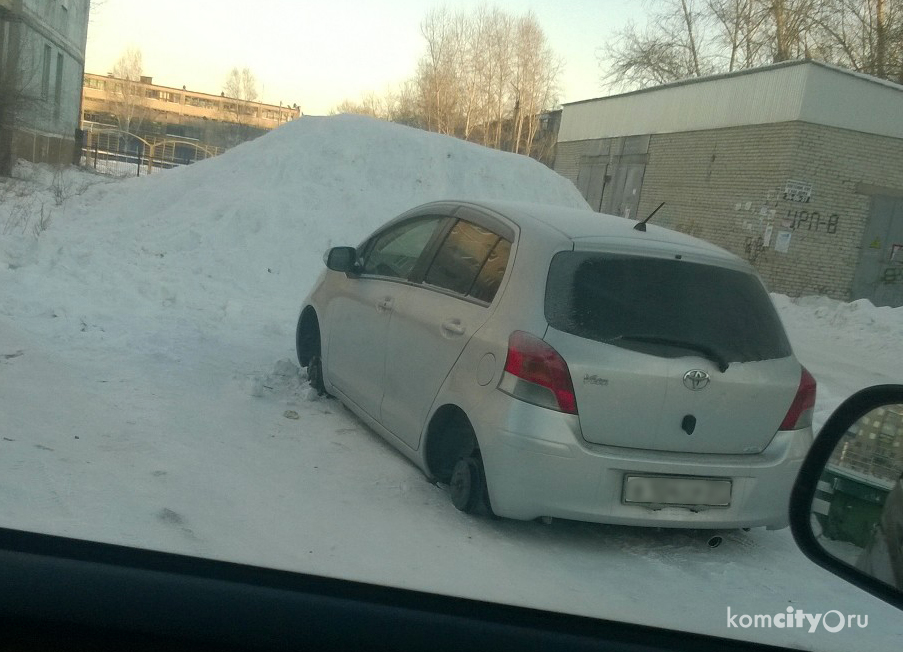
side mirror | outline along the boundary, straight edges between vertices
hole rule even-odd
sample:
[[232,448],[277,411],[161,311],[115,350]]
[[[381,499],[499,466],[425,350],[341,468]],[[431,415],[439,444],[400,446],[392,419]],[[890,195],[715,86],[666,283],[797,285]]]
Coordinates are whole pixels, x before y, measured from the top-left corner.
[[791,495],[790,508],[790,524],[795,541],[806,556],[821,567],[891,604],[903,609],[903,385],[881,385],[862,390],[845,401],[830,417],[815,440],[802,466]]
[[328,269],[335,271],[350,273],[355,271],[355,266],[357,255],[355,248],[351,247],[333,247],[327,251],[324,261]]

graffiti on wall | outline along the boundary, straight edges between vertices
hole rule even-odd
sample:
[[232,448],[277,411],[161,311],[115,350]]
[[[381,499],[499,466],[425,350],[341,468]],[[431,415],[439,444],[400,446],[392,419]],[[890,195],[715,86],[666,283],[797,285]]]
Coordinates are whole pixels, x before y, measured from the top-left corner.
[[[744,232],[744,251],[749,262],[755,264],[763,252],[770,249],[779,254],[789,253],[794,233],[806,232],[815,234],[836,235],[842,222],[842,216],[836,212],[823,212],[801,207],[800,204],[811,204],[813,200],[813,185],[805,181],[789,180],[783,186],[766,191],[764,199],[757,202],[750,201],[734,203],[734,212],[747,213],[740,216],[737,224]],[[788,201],[794,205],[787,206]]]
[[688,221],[681,221],[674,225],[674,230],[681,232],[694,237],[703,237],[703,231],[701,226],[695,219],[691,219]]
[[899,283],[903,284],[903,266],[896,266],[894,267],[886,267],[883,271],[881,282],[886,285],[898,284]]
[[816,211],[811,212],[804,210],[798,210],[788,209],[786,217],[782,219],[782,226],[794,230],[803,230],[821,232],[829,234],[836,234],[840,219],[839,214],[835,213],[825,216]]

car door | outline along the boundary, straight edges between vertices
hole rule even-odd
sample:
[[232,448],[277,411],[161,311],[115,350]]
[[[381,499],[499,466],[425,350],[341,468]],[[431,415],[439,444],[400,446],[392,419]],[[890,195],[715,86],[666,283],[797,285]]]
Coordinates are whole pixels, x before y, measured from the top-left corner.
[[412,449],[417,449],[427,414],[442,384],[472,335],[480,328],[489,316],[491,305],[505,273],[510,253],[512,236],[503,237],[494,230],[459,218],[447,233],[420,282],[411,286],[408,292],[397,301],[389,329],[386,349],[388,358],[381,409],[381,423]]
[[362,248],[360,275],[346,279],[342,290],[331,302],[329,318],[329,330],[325,362],[327,378],[342,394],[375,419],[379,419],[379,408],[382,398],[386,356],[386,337],[393,312],[398,302],[410,290],[409,279],[419,258],[442,222],[439,216],[412,218],[393,225],[372,237]]

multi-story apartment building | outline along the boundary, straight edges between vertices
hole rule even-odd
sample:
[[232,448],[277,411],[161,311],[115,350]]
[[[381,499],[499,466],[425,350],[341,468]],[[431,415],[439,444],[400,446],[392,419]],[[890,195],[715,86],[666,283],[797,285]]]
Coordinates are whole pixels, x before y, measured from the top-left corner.
[[[177,137],[193,140],[210,147],[224,148],[252,138],[300,116],[301,112],[297,105],[286,106],[239,100],[228,97],[154,84],[151,77],[142,77],[137,82],[120,79],[112,76],[87,73],[84,77],[82,108],[82,119],[85,130],[120,129],[150,140]],[[128,121],[123,120],[123,106],[128,104]]]
[[90,0],[0,0],[0,175],[8,175],[15,158],[56,163],[71,163],[75,153],[90,4]]

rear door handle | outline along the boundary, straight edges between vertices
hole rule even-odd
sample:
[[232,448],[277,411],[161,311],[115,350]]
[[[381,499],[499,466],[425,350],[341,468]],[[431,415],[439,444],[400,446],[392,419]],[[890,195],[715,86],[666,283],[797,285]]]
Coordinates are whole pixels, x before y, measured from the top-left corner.
[[454,336],[461,336],[465,334],[466,328],[457,319],[453,319],[444,321],[441,325],[442,330]]
[[376,305],[377,312],[390,312],[393,308],[394,299],[391,297],[387,297],[377,303],[377,307]]

